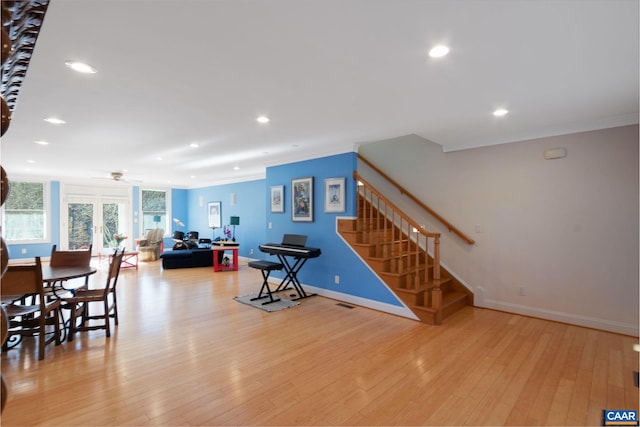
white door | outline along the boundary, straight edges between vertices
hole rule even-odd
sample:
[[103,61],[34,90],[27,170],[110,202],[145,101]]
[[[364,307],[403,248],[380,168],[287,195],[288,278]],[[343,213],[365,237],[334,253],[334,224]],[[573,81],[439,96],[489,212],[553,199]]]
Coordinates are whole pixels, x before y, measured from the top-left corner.
[[[130,230],[128,218],[128,199],[82,196],[68,196],[67,200],[65,218],[67,223],[62,226],[61,232],[66,235],[61,236],[61,242],[62,248],[72,250],[86,248],[92,243],[93,251],[97,252],[103,249],[116,247],[117,243],[113,235],[118,234],[127,235],[128,230]],[[126,239],[122,246],[130,246],[131,242]]]

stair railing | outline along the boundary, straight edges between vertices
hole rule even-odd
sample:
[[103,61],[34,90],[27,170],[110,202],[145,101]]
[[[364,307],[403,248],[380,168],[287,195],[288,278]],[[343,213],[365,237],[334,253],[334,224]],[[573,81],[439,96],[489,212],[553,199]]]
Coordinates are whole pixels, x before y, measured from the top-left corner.
[[405,195],[437,220],[447,227],[449,231],[454,233],[467,243],[471,245],[476,242],[450,223],[435,211],[421,201],[395,181],[383,172],[372,163],[360,154],[358,154],[358,158],[370,167],[377,173],[399,190],[401,194]]
[[[417,289],[423,284],[430,283],[428,254],[432,253],[432,308],[441,311],[441,291],[439,285],[439,281],[441,277],[440,264],[440,233],[428,232],[390,201],[355,171],[352,177],[357,181],[358,203],[358,217],[365,220],[362,225],[365,236],[372,236],[377,233],[391,237],[390,241],[380,243],[376,250],[376,257],[392,258],[397,264],[391,267],[398,273],[404,273],[414,270],[412,288]],[[424,265],[424,273],[420,272],[420,265]]]

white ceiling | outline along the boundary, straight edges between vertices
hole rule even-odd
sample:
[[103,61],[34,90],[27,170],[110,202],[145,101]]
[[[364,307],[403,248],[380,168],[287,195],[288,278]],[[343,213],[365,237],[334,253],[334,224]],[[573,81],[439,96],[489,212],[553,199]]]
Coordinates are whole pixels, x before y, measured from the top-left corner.
[[[266,166],[352,151],[360,144],[414,133],[441,145],[448,151],[627,124],[638,123],[639,69],[638,0],[502,0],[174,0],[51,0],[9,130],[2,140],[2,164],[10,178],[36,176],[101,185],[112,171],[125,170],[125,178],[139,185],[192,188],[265,177]],[[93,65],[99,73],[87,76],[70,71],[63,62],[76,59]],[[452,49],[447,57],[437,60],[427,57],[428,48],[443,42]],[[52,115],[68,121],[58,127],[42,121]],[[501,106],[511,113],[498,119],[490,113]],[[263,113],[272,120],[264,126],[254,120]],[[48,140],[48,147],[33,144],[38,139]]]

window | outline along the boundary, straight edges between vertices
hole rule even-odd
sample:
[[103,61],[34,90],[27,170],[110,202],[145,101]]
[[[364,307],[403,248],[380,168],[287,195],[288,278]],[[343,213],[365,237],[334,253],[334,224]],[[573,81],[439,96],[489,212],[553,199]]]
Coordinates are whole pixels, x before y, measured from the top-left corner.
[[47,187],[45,183],[41,182],[15,182],[11,182],[11,187],[9,195],[4,206],[4,213],[2,221],[4,238],[9,242],[14,243],[18,242],[33,243],[48,241],[48,223],[47,218],[48,206]]
[[167,191],[149,190],[142,190],[141,194],[142,214],[142,231],[157,228],[163,228],[167,230]]

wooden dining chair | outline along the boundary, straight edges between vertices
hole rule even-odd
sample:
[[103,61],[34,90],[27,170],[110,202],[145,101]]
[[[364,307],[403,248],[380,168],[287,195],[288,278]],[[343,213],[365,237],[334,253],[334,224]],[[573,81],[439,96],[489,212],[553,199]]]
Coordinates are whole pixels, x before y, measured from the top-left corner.
[[52,248],[50,260],[50,265],[53,267],[65,267],[88,266],[91,260],[92,246],[91,244],[87,249],[79,250],[61,251],[57,249],[57,245],[54,244]]
[[[3,346],[8,335],[9,321],[7,317],[6,309],[0,305],[0,321],[1,319],[0,328],[1,333],[0,336],[0,340]],[[1,402],[0,407],[0,413],[4,410],[6,403],[8,395],[8,388],[5,382],[1,372],[0,373],[0,398]]]
[[[125,249],[119,251],[116,249],[114,255],[111,260],[107,277],[104,287],[98,288],[80,288],[75,291],[75,295],[63,298],[63,308],[71,309],[71,314],[69,323],[68,340],[73,341],[75,332],[102,329],[106,329],[106,336],[110,338],[110,318],[114,318],[115,325],[118,325],[118,319],[116,287],[122,260]],[[90,315],[90,303],[103,303],[103,314]],[[94,320],[99,321],[98,324],[90,324],[90,320]],[[80,319],[80,325],[78,325],[78,319]]]
[[[77,250],[61,251],[57,249],[57,245],[53,244],[50,259],[50,267],[87,267],[91,264],[92,245],[89,245],[88,249],[82,250]],[[88,285],[88,277],[86,277],[84,286]],[[61,286],[64,287],[64,282]],[[51,284],[52,286],[56,284]]]
[[57,346],[61,343],[60,314],[60,308],[61,304],[59,300],[52,300],[46,297],[42,279],[42,269],[40,257],[35,257],[35,264],[23,265],[10,265],[2,278],[0,289],[3,301],[14,301],[3,304],[9,321],[9,327],[7,337],[9,342],[13,336],[20,340],[26,336],[37,336],[39,341],[38,354],[38,360],[44,359],[46,345],[54,341]]

